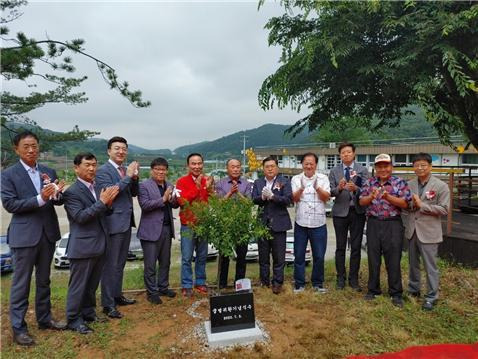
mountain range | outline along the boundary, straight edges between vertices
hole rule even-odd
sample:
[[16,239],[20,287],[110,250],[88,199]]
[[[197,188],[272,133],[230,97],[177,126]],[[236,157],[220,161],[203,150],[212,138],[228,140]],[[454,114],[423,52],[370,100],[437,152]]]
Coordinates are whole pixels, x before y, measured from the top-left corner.
[[205,141],[198,143],[179,147],[174,150],[174,154],[180,157],[186,157],[189,153],[196,152],[200,153],[209,158],[224,158],[240,154],[244,145],[242,136],[246,136],[246,140],[245,144],[246,148],[262,146],[282,145],[286,144],[311,142],[309,133],[302,132],[294,138],[284,132],[291,126],[287,125],[271,124],[266,124],[256,128],[237,132],[217,139],[212,141]]

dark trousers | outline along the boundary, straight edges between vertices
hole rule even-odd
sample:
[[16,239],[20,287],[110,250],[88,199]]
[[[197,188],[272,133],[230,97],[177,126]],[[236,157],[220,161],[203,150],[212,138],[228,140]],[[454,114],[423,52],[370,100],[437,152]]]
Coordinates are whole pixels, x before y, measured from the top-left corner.
[[50,274],[51,264],[55,247],[55,242],[49,242],[44,232],[39,242],[34,247],[12,248],[12,252],[14,269],[11,286],[10,299],[10,318],[13,331],[17,334],[27,332],[27,325],[24,319],[29,303],[28,298],[29,298],[31,279],[34,266],[35,268],[35,282],[36,286],[35,301],[35,308],[36,318],[38,323],[48,323],[51,319],[50,282]]
[[131,237],[131,228],[124,233],[112,234],[107,240],[107,244],[105,256],[105,262],[101,279],[101,301],[103,307],[115,307],[115,303],[114,298],[120,297],[122,293],[123,273],[127,258]]
[[66,310],[67,320],[69,328],[75,328],[84,323],[84,317],[94,317],[96,313],[96,291],[99,285],[104,264],[104,254],[98,257],[75,259],[69,259],[70,263],[70,274],[67,297]]
[[313,228],[303,227],[295,223],[294,228],[294,276],[295,288],[305,287],[305,256],[308,242],[310,239],[313,261],[313,265],[311,277],[312,287],[322,287],[324,280],[324,261],[327,245],[327,229],[325,224],[319,227]]
[[169,286],[169,275],[171,251],[171,227],[168,225],[162,228],[160,239],[156,241],[151,241],[141,240],[141,245],[143,249],[144,261],[144,281],[145,287],[149,296],[155,296],[159,295],[159,292],[163,292],[167,290]]
[[[236,262],[235,281],[245,278],[246,272],[246,256],[248,248],[248,244],[243,244],[245,245],[240,245],[236,246],[235,250],[236,254]],[[230,258],[221,255],[220,281],[220,286],[226,287],[227,283]]]
[[280,232],[275,232],[271,230],[269,234],[273,235],[271,240],[265,239],[260,239],[258,242],[259,259],[260,273],[260,277],[262,285],[270,285],[270,255],[272,252],[273,264],[273,270],[272,285],[282,285],[284,280],[285,255],[286,245],[286,231]]
[[367,224],[367,247],[369,274],[368,287],[368,293],[377,295],[381,294],[380,283],[380,278],[381,256],[384,256],[388,279],[388,291],[390,296],[402,296],[403,291],[402,286],[400,261],[402,252],[404,228],[400,217],[396,217],[392,220],[380,220],[374,217],[369,217]]
[[348,215],[345,217],[333,217],[333,222],[336,235],[336,243],[335,262],[337,277],[337,281],[344,284],[346,280],[346,266],[345,268],[346,256],[347,241],[349,230],[350,232],[350,245],[351,249],[350,260],[350,264],[348,280],[351,286],[358,286],[359,271],[361,258],[361,247],[364,227],[366,219],[365,214],[357,214],[354,207],[350,207]]

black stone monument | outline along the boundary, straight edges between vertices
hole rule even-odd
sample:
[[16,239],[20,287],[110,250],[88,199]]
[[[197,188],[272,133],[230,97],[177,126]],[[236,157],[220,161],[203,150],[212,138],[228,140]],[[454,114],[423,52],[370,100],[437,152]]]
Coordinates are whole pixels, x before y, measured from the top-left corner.
[[253,296],[252,291],[241,291],[239,292],[219,295],[210,297],[210,311],[211,333],[217,333],[242,329],[255,328],[255,320]]

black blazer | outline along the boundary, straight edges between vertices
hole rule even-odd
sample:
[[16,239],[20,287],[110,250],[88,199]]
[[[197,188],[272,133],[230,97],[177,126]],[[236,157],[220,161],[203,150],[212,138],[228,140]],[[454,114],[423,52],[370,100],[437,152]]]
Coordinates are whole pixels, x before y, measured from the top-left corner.
[[266,184],[265,178],[257,179],[254,183],[252,193],[252,198],[254,203],[259,205],[262,209],[261,218],[264,224],[268,226],[272,230],[276,232],[286,231],[292,228],[292,224],[290,218],[287,208],[292,202],[292,188],[289,180],[279,175],[278,175],[273,183],[272,190],[274,194],[273,199],[264,201],[262,198],[262,191]]
[[69,240],[66,252],[68,258],[78,259],[81,258],[89,258],[101,255],[105,252],[106,246],[106,240],[109,234],[105,216],[109,213],[108,207],[104,203],[99,200],[100,191],[98,187],[94,188],[98,199],[96,201],[89,189],[81,182],[77,180],[74,184],[69,187],[64,193],[64,204],[70,225],[70,233]]

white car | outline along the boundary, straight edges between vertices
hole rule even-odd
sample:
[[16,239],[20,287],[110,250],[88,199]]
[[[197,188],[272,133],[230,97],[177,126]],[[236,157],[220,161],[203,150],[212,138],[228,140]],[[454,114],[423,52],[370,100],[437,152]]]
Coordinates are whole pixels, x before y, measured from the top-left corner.
[[69,268],[69,264],[70,264],[68,259],[66,256],[66,249],[68,242],[69,236],[69,232],[67,232],[60,240],[56,242],[56,246],[54,254],[54,266],[58,268]]
[[211,259],[217,257],[219,253],[219,252],[212,244],[208,243],[207,259]]
[[325,204],[325,208],[326,216],[329,217],[331,216],[332,212],[332,208],[334,204],[335,198],[336,197],[331,197]]
[[258,247],[257,241],[254,240],[248,244],[248,250],[246,254],[246,260],[249,261],[253,261],[257,260],[259,256]]
[[[61,241],[57,241],[55,250],[54,255],[54,266],[58,268],[69,268],[70,263],[66,255],[66,248],[68,243],[69,237],[69,232],[65,233],[60,240]],[[127,260],[143,259],[143,253],[141,245],[139,240],[136,235],[136,231],[132,231],[130,244],[128,252]]]
[[[217,257],[219,253],[219,252],[212,244],[208,243],[207,256],[207,260],[211,260]],[[196,255],[196,251],[194,250],[193,254],[192,261],[195,261]]]
[[[255,261],[258,259],[259,255],[258,249],[258,245],[256,240],[252,240],[248,245],[246,256],[246,261]],[[237,257],[237,255],[235,251],[233,256],[235,260]]]
[[[287,232],[286,245],[286,254],[285,258],[286,264],[290,264],[294,263],[295,256],[294,255],[294,234],[291,230],[290,232]],[[305,256],[305,263],[308,264],[312,259],[312,253],[310,243],[309,241],[307,244]]]

